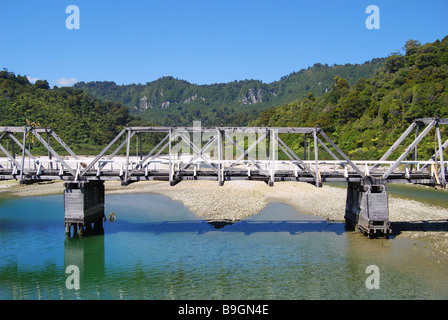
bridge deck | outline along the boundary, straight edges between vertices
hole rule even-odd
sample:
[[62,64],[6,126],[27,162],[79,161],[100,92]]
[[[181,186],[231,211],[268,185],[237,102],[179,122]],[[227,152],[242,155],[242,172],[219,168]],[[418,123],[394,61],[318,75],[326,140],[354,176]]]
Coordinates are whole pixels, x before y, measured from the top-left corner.
[[[273,183],[279,181],[297,181],[310,182],[318,186],[325,182],[355,182],[370,177],[388,183],[405,183],[446,186],[447,163],[444,159],[444,152],[448,145],[448,139],[443,143],[439,126],[448,124],[448,120],[436,117],[415,120],[402,135],[379,160],[353,161],[318,127],[203,127],[199,124],[192,127],[125,127],[95,158],[80,158],[49,128],[21,127],[0,127],[0,141],[7,139],[6,149],[0,142],[0,167],[0,180],[16,179],[24,183],[45,180],[87,181],[92,180],[121,180],[124,184],[144,180],[167,180],[173,183],[184,180],[216,179],[220,183],[231,180],[259,180]],[[435,153],[428,161],[417,161],[418,145],[431,130],[435,131],[436,142]],[[29,143],[30,136],[48,150],[48,157],[34,157],[26,147]],[[410,134],[415,129],[415,138],[396,161],[387,161],[390,156]],[[157,144],[149,153],[142,153],[142,135],[150,135]],[[50,144],[51,138],[59,144],[58,151],[62,147],[71,156],[61,157]],[[291,135],[300,135],[300,139],[290,140],[295,142],[294,148],[286,143]],[[124,147],[126,151],[126,156],[116,156]],[[138,156],[131,156],[131,151],[134,147]],[[297,150],[303,150],[303,158],[298,156]],[[289,160],[279,160],[280,153]],[[298,141],[304,145],[297,146]],[[420,133],[420,127],[425,128]]]
[[[312,173],[301,170],[292,162],[280,161],[274,164],[280,168],[273,171],[273,178],[268,164],[265,164],[266,170],[259,170],[248,162],[243,165],[238,165],[229,170],[230,165],[221,167],[221,176],[223,181],[242,180],[262,181],[269,182],[291,181],[315,183],[315,177]],[[339,165],[327,163],[333,161],[322,161],[319,165],[319,182],[360,182],[363,177],[353,170],[346,170]],[[216,181],[220,178],[217,171],[201,163],[192,163],[189,168],[182,170],[172,169],[172,180],[176,181],[193,180],[211,180]],[[390,174],[384,182],[391,183],[402,183],[430,185],[434,187],[438,182],[431,170],[427,169],[420,172],[397,171]],[[58,166],[50,167],[50,161],[45,168],[27,168],[26,179],[32,182],[36,181],[55,180],[73,181],[77,179],[68,170],[62,169]],[[128,182],[155,180],[169,181],[169,163],[158,161],[157,165],[147,166],[142,169],[130,167],[133,172],[128,178]],[[93,167],[83,175],[82,180],[124,181],[125,172],[123,162],[117,162],[120,169],[109,169],[98,166]],[[19,172],[13,168],[0,168],[0,180],[13,180],[19,178]],[[387,168],[382,168],[372,173],[368,172],[374,165],[366,166],[366,175],[380,180]],[[172,168],[180,167],[182,162],[172,162]],[[427,162],[423,162],[418,165],[423,166]],[[368,163],[368,161],[360,161],[360,163]],[[219,164],[211,163],[217,166]]]

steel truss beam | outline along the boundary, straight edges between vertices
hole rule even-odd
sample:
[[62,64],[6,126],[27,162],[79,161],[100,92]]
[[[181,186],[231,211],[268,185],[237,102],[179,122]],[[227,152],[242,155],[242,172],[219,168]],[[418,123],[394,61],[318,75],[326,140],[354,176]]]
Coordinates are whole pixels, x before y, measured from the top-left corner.
[[[378,161],[371,161],[374,166],[369,170],[367,164],[364,172],[352,161],[348,157],[320,128],[242,127],[126,127],[89,163],[82,168],[79,163],[76,168],[70,166],[54,149],[49,143],[50,136],[76,160],[80,162],[75,153],[49,128],[19,127],[0,127],[0,142],[5,138],[11,138],[13,153],[0,144],[0,148],[13,166],[12,172],[6,171],[6,176],[20,176],[20,181],[28,179],[32,176],[49,176],[54,173],[43,174],[37,160],[26,147],[28,136],[33,135],[48,151],[50,159],[54,157],[62,166],[59,175],[65,175],[64,179],[84,180],[92,178],[94,170],[97,179],[121,179],[124,185],[144,178],[149,179],[156,175],[165,176],[172,184],[188,176],[195,179],[200,174],[203,179],[216,179],[221,186],[225,181],[240,177],[247,168],[247,177],[265,181],[272,185],[275,181],[290,180],[311,182],[320,187],[322,183],[321,163],[325,161],[320,153],[321,149],[334,160],[328,162],[342,167],[346,171],[333,179],[363,179],[368,176],[380,178],[384,181],[398,179],[395,169],[402,164],[407,165],[404,178],[423,179],[422,172],[430,166],[438,185],[446,186],[445,158],[443,152],[448,146],[448,139],[442,144],[440,125],[448,124],[448,119],[430,118],[416,119],[400,137]],[[434,127],[436,150],[431,159],[425,162],[416,162],[417,146]],[[286,144],[282,134],[304,134],[304,156],[302,160],[291,147]],[[164,132],[165,136],[146,155],[142,155],[142,134],[156,134]],[[415,128],[417,136],[395,162],[386,161]],[[105,164],[115,161],[114,157],[125,147],[126,157],[120,170],[104,171]],[[295,175],[286,176],[279,168],[278,155],[281,151],[287,156],[290,166],[294,168]],[[131,160],[131,142],[134,137],[140,139],[139,161]],[[38,173],[24,167],[26,156],[39,165]],[[314,149],[314,161],[306,160],[307,137],[313,139],[308,145],[308,154],[310,146]],[[376,172],[379,165],[390,164],[389,168],[380,174]],[[17,145],[22,152],[22,159],[17,159],[13,146]],[[162,158],[162,164],[158,170],[149,169],[150,163],[161,162]],[[176,154],[181,146],[182,142],[183,159],[176,158]],[[415,164],[424,166],[413,174],[412,169]],[[404,160],[414,150],[414,161]],[[324,175],[324,182],[331,178],[327,171]],[[13,134],[23,133],[22,141]],[[352,167],[353,172],[349,173],[347,167]],[[42,138],[42,134],[47,134],[47,139]],[[419,127],[425,127],[421,133]],[[191,169],[192,165],[194,170],[193,176]],[[205,164],[200,169],[200,163]],[[411,171],[407,170],[410,164]],[[230,151],[231,155],[224,153]]]
[[[31,134],[48,150],[50,160],[53,157],[60,162],[63,167],[72,175],[76,175],[75,170],[69,166],[55,150],[50,146],[50,135],[68,152],[76,159],[77,158],[73,151],[69,148],[51,128],[37,128],[32,126],[14,127],[0,126],[0,133],[1,131],[0,141],[7,136],[11,139],[12,144],[11,147],[13,151],[15,143],[20,149],[22,158],[20,163],[16,160],[14,151],[12,155],[0,144],[0,149],[15,166],[15,173],[20,170],[20,176],[19,181],[22,183],[30,173],[25,167],[25,157],[26,155],[36,163],[36,159],[26,147],[26,143],[28,135]],[[23,140],[21,143],[14,135],[14,133],[22,133]],[[40,135],[44,133],[47,133],[47,141]],[[39,164],[39,168],[41,168],[41,164]]]
[[[250,164],[256,168],[256,173],[260,178],[264,176],[267,182],[274,183],[276,176],[276,162],[279,150],[283,151],[294,166],[304,174],[309,176],[316,186],[320,186],[322,181],[319,168],[319,145],[335,160],[340,162],[340,166],[350,165],[363,178],[362,173],[320,128],[277,128],[253,127],[125,127],[82,171],[74,173],[75,179],[85,179],[96,166],[97,176],[101,175],[101,171],[107,163],[111,161],[122,148],[126,147],[126,158],[124,166],[119,175],[124,185],[131,182],[135,174],[141,175],[145,168],[145,177],[148,173],[149,164],[162,154],[168,155],[168,176],[170,182],[176,181],[178,175],[182,174],[194,164],[194,171],[196,176],[196,163],[198,159],[204,162],[206,167],[211,168],[207,175],[215,175],[221,186],[231,176],[241,172],[238,166],[247,165],[248,174],[250,174]],[[314,139],[314,147],[315,165],[313,169],[299,157],[280,137],[278,133],[301,134],[312,135]],[[166,133],[165,137],[144,157],[141,153],[141,134]],[[180,160],[176,158],[175,153],[177,149],[173,147],[179,138],[186,148],[193,151],[190,158],[181,164]],[[130,164],[131,139],[137,135],[140,139],[140,161],[136,164]],[[223,151],[231,146],[238,152],[235,160],[224,159]],[[233,139],[238,133],[244,137],[253,134],[252,141],[246,148],[242,144],[243,140]],[[255,148],[258,148],[258,152],[266,152],[266,159],[261,161],[254,159]],[[105,160],[100,160],[117,144],[121,138],[123,140]],[[211,149],[214,149],[214,159],[205,153]],[[200,133],[200,141],[196,138],[189,135]],[[259,164],[263,162],[270,168],[263,169]],[[344,160],[339,160],[336,154],[341,155]],[[203,133],[208,137],[203,141]],[[329,143],[328,147],[323,141]],[[225,163],[231,164],[225,167]],[[319,134],[323,139],[319,139]]]
[[[398,166],[404,163],[405,158],[414,150],[413,159],[416,162],[417,152],[417,146],[428,133],[435,127],[436,150],[434,154],[423,167],[417,171],[421,172],[430,166],[434,166],[434,176],[438,183],[441,187],[446,187],[446,170],[443,152],[448,146],[448,140],[442,144],[442,141],[439,126],[448,124],[448,118],[441,119],[437,117],[432,118],[428,118],[416,119],[381,158],[379,163],[374,166],[371,170],[371,173],[375,171],[381,164],[380,162],[386,161],[392,153],[409,135],[414,129],[416,130],[415,134],[415,138],[412,142],[393,164],[389,168],[382,176],[383,181],[388,179],[388,178]],[[438,157],[440,160],[440,170],[437,170]],[[426,126],[424,130],[420,134],[420,126]],[[409,171],[405,174],[409,177]],[[411,169],[412,171],[413,165],[412,164]]]
[[[168,174],[170,182],[176,181],[178,175],[182,174],[194,164],[196,173],[196,160],[201,159],[210,170],[207,175],[215,175],[220,185],[231,176],[241,171],[238,166],[247,165],[248,175],[251,174],[249,166],[253,165],[256,169],[257,174],[260,178],[264,176],[270,184],[274,183],[276,176],[276,162],[279,150],[283,151],[294,166],[315,182],[316,186],[320,186],[322,182],[319,166],[319,146],[323,147],[326,152],[343,167],[350,165],[360,177],[364,178],[364,173],[348,158],[320,128],[277,128],[255,127],[175,127],[171,128],[161,127],[127,127],[84,169],[80,176],[84,176],[117,141],[123,135],[127,132],[126,138],[112,154],[106,159],[111,160],[119,150],[126,146],[126,158],[123,184],[127,184],[133,176],[147,166],[162,153],[168,151],[169,163]],[[131,139],[137,133],[166,133],[166,137],[133,167],[129,168],[129,154]],[[306,163],[281,139],[278,133],[301,134],[312,135],[314,140],[314,169]],[[172,145],[180,138],[184,145],[193,152],[187,162],[181,164],[174,153],[176,149]],[[223,151],[231,146],[238,152],[235,160],[224,159]],[[254,158],[252,153],[256,148],[266,151],[267,158],[261,162]],[[244,137],[253,134],[252,141],[246,148],[242,144],[243,140],[234,139],[234,134],[240,134]],[[214,159],[205,153],[210,149],[214,149]],[[200,141],[189,135],[197,133],[201,135]],[[259,165],[264,161],[269,168],[264,169]],[[209,141],[203,141],[202,134],[206,134]],[[342,156],[343,160],[339,159],[336,154]],[[225,162],[231,165],[225,166]],[[100,168],[106,164],[100,164]],[[324,142],[329,143],[328,147]],[[319,139],[319,134],[323,139]]]

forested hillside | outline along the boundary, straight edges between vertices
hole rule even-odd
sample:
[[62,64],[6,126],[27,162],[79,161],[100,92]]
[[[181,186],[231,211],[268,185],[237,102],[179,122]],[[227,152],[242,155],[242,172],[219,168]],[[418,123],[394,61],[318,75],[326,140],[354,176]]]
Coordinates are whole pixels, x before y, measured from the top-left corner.
[[197,85],[170,77],[164,77],[152,82],[144,84],[117,85],[113,82],[101,81],[75,84],[76,88],[83,89],[101,100],[118,102],[128,107],[132,114],[140,115],[144,119],[148,119],[161,125],[191,125],[194,120],[201,120],[204,125],[221,125],[246,126],[250,120],[255,120],[262,110],[296,100],[305,97],[308,93],[312,93],[316,96],[321,96],[331,88],[334,76],[338,75],[346,78],[350,84],[354,84],[358,79],[372,76],[384,63],[385,59],[374,59],[363,64],[351,64],[330,66],[319,64],[284,77],[278,81],[268,84],[255,80],[248,80],[206,85]]
[[[117,85],[112,82],[100,82],[78,83],[76,87],[50,88],[47,81],[39,80],[32,84],[25,77],[6,70],[0,71],[0,125],[25,126],[28,120],[54,129],[75,152],[95,153],[106,145],[126,125],[192,125],[193,120],[201,120],[203,125],[250,126],[300,126],[313,127],[319,125],[353,159],[379,159],[415,118],[439,116],[448,118],[448,38],[423,45],[411,39],[405,45],[405,54],[397,53],[386,59],[375,59],[360,65],[329,66],[318,64],[269,84],[254,80],[236,81],[222,84],[196,85],[168,76],[144,85]],[[420,157],[428,157],[434,153],[434,138],[420,143]],[[298,154],[302,154],[302,141],[292,136],[285,136]],[[442,135],[448,134],[448,129],[441,127]],[[398,148],[392,158],[404,150]]]
[[76,152],[95,152],[109,143],[127,123],[140,123],[138,119],[130,115],[128,108],[112,102],[105,102],[92,97],[81,90],[68,87],[50,89],[47,80],[38,80],[32,85],[25,76],[17,75],[4,69],[0,74],[0,126],[27,126],[27,121],[38,123],[43,127],[50,127]]
[[[389,57],[380,71],[371,78],[359,79],[352,85],[341,76],[335,76],[332,90],[321,97],[311,94],[304,98],[282,106],[263,111],[258,119],[250,124],[258,126],[319,126],[353,159],[379,159],[415,118],[439,116],[448,118],[448,36],[441,41],[437,41],[423,45],[414,40],[409,40],[405,45],[405,53]],[[420,158],[428,157],[434,153],[434,136],[419,144]],[[296,152],[300,149],[300,142],[292,137],[286,137],[295,145]],[[406,145],[402,148],[398,148],[392,157],[396,157],[403,152]],[[441,127],[442,135],[447,133],[447,128]]]

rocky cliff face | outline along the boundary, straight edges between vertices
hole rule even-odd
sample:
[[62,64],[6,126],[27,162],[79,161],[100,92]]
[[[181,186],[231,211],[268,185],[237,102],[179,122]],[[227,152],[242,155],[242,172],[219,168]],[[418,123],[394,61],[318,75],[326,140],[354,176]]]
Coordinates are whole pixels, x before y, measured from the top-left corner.
[[182,102],[184,103],[188,103],[197,99],[198,96],[197,93],[195,94],[194,95],[189,97]]
[[144,95],[143,98],[140,99],[139,110],[144,110],[148,109],[148,104],[146,95]]
[[260,88],[258,88],[256,93],[255,95],[255,90],[254,88],[250,88],[248,94],[242,97],[241,102],[242,105],[248,105],[258,103],[264,102],[262,100],[262,89]]
[[165,101],[164,103],[163,101],[160,108],[162,109],[166,109],[169,108],[171,103],[173,102],[170,101]]
[[141,115],[142,119],[147,119],[160,124],[181,123],[186,125],[190,124],[192,118],[201,118],[209,123],[234,123],[245,124],[256,114],[250,110],[259,110],[285,104],[306,97],[310,92],[317,97],[321,96],[334,85],[334,77],[337,75],[346,79],[352,86],[360,78],[367,78],[373,75],[375,71],[384,65],[385,59],[374,59],[361,65],[337,65],[331,66],[318,64],[283,77],[278,81],[266,83],[256,80],[244,80],[221,83],[199,85],[171,77],[163,77],[145,84],[118,85],[113,82],[78,82],[74,87],[88,92],[97,98],[107,101],[118,102],[132,109],[132,113]]

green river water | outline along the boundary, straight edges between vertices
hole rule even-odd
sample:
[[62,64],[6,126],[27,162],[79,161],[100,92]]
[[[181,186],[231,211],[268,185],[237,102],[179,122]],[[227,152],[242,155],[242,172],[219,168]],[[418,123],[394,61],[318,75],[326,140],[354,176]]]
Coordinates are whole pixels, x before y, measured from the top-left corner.
[[[217,229],[196,216],[181,204],[164,196],[149,194],[128,194],[124,195],[106,195],[105,213],[117,212],[117,220],[104,222],[104,233],[66,238],[64,231],[63,195],[0,200],[0,299],[233,299],[448,299],[448,262],[427,255],[424,242],[392,236],[390,239],[369,239],[357,233],[345,230],[344,222],[328,222],[321,218],[302,214],[284,203],[271,203],[262,212],[245,220]],[[393,194],[409,197],[420,197],[425,201],[448,207],[446,191],[393,188],[388,189]],[[65,272],[70,265],[79,269],[79,290],[66,285],[71,274]],[[368,289],[370,272],[365,273],[371,265],[378,267],[378,289]]]

